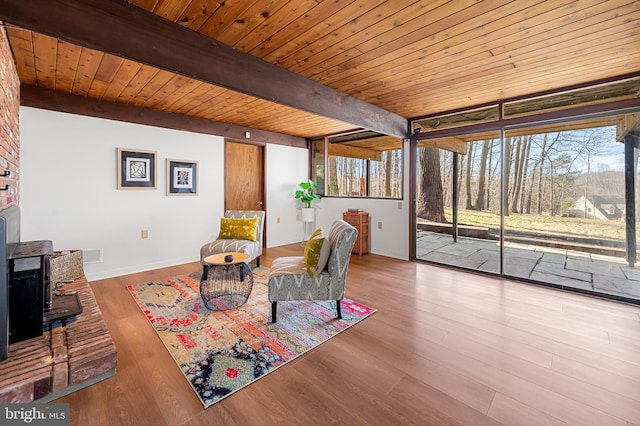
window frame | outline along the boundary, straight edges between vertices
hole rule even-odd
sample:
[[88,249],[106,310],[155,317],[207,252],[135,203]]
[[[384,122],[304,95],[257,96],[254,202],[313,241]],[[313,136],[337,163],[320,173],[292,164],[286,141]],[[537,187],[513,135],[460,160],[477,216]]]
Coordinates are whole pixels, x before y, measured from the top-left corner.
[[[371,196],[371,170],[374,160],[356,157],[336,156],[342,158],[358,158],[364,161],[365,175],[365,195],[349,195],[329,194],[329,185],[327,177],[330,169],[329,160],[330,156],[329,151],[330,138],[338,135],[334,135],[321,138],[314,138],[309,140],[309,158],[311,179],[318,184],[318,188],[317,193],[323,197],[334,198],[378,199],[385,200],[404,200],[405,170],[405,146],[403,138],[398,141],[400,146],[396,149],[387,151],[399,151],[400,155],[398,160],[399,172],[398,178],[399,182],[398,196]],[[316,145],[322,145],[321,155],[315,156],[321,151]],[[322,162],[317,160],[322,156]],[[317,177],[322,174],[322,178]]]

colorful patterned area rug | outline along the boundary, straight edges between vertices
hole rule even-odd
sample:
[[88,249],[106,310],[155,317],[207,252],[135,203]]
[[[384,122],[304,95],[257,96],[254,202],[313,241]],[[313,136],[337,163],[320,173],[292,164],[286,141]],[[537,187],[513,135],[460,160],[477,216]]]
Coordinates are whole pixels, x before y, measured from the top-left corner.
[[255,381],[355,324],[375,312],[376,310],[349,299],[342,300],[342,320],[335,318],[335,301],[299,301],[278,303],[277,324],[270,323],[271,306],[267,296],[268,268],[261,267],[253,269],[254,285],[247,303],[236,309],[224,311],[211,311],[204,307],[199,291],[200,271],[163,280],[128,286],[129,290],[206,408]]

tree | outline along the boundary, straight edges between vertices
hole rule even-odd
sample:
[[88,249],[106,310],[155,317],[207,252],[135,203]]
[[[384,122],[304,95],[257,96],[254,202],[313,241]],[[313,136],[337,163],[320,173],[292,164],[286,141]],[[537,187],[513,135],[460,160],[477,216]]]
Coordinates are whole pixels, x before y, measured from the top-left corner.
[[530,159],[531,146],[532,136],[528,134],[525,138],[525,143],[523,160],[521,163],[521,181],[519,186],[521,190],[519,205],[518,210],[521,213],[525,211],[525,199],[526,183],[529,178],[528,173],[529,172],[528,167]]
[[516,150],[514,166],[514,172],[515,176],[514,178],[512,196],[512,200],[510,204],[512,213],[518,213],[518,200],[520,193],[520,188],[522,176],[522,172],[521,168],[523,160],[524,153],[522,148],[522,137],[518,137],[516,144]]
[[329,156],[328,179],[327,183],[328,187],[328,195],[339,195],[338,172],[338,165],[337,160],[335,156]]
[[439,149],[432,147],[424,147],[418,149],[419,164],[418,173],[417,216],[434,222],[445,223],[443,192],[440,167],[440,162]]
[[472,200],[471,183],[471,179],[473,164],[472,160],[473,158],[473,151],[474,143],[468,143],[467,146],[466,176],[465,180],[466,198],[466,209],[469,210],[473,209]]
[[508,216],[510,211],[508,191],[510,184],[511,165],[512,149],[513,139],[515,139],[511,137],[506,139],[504,146],[504,167],[504,175],[503,188],[507,193],[504,198],[504,210],[503,212],[504,216]]
[[488,156],[492,142],[492,140],[484,140],[482,144],[479,173],[478,178],[478,190],[476,204],[477,209],[481,211],[487,209],[486,202],[486,185],[487,163]]

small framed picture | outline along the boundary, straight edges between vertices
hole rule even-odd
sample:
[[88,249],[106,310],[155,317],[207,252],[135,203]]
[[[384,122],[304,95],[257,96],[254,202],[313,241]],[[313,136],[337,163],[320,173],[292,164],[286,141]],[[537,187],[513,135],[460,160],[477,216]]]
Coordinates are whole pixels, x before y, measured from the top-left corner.
[[157,156],[155,151],[148,151],[117,148],[117,161],[118,165],[117,176],[117,189],[157,189],[156,171],[157,167]]
[[198,162],[194,161],[171,159],[167,159],[167,195],[198,195]]

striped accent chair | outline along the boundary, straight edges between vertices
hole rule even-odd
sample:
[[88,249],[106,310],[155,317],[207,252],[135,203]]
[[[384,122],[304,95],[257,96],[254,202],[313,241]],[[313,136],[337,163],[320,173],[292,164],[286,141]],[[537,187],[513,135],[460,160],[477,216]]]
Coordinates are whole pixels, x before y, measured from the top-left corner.
[[330,243],[330,252],[326,268],[312,277],[308,273],[306,264],[303,256],[281,257],[273,260],[268,281],[268,297],[272,307],[272,322],[276,323],[277,307],[277,301],[308,300],[336,300],[337,318],[341,318],[340,300],[344,298],[346,283],[346,277],[351,254],[357,235],[357,229],[342,220],[336,220],[331,226],[328,238]]
[[260,259],[263,249],[264,221],[265,212],[256,210],[229,210],[225,212],[224,217],[233,219],[244,218],[251,219],[249,218],[259,217],[256,233],[256,241],[240,239],[217,239],[202,246],[200,252],[200,262],[204,265],[203,259],[210,255],[228,252],[234,252],[247,253],[250,257],[244,262],[248,264],[256,258],[256,266],[260,267]]

